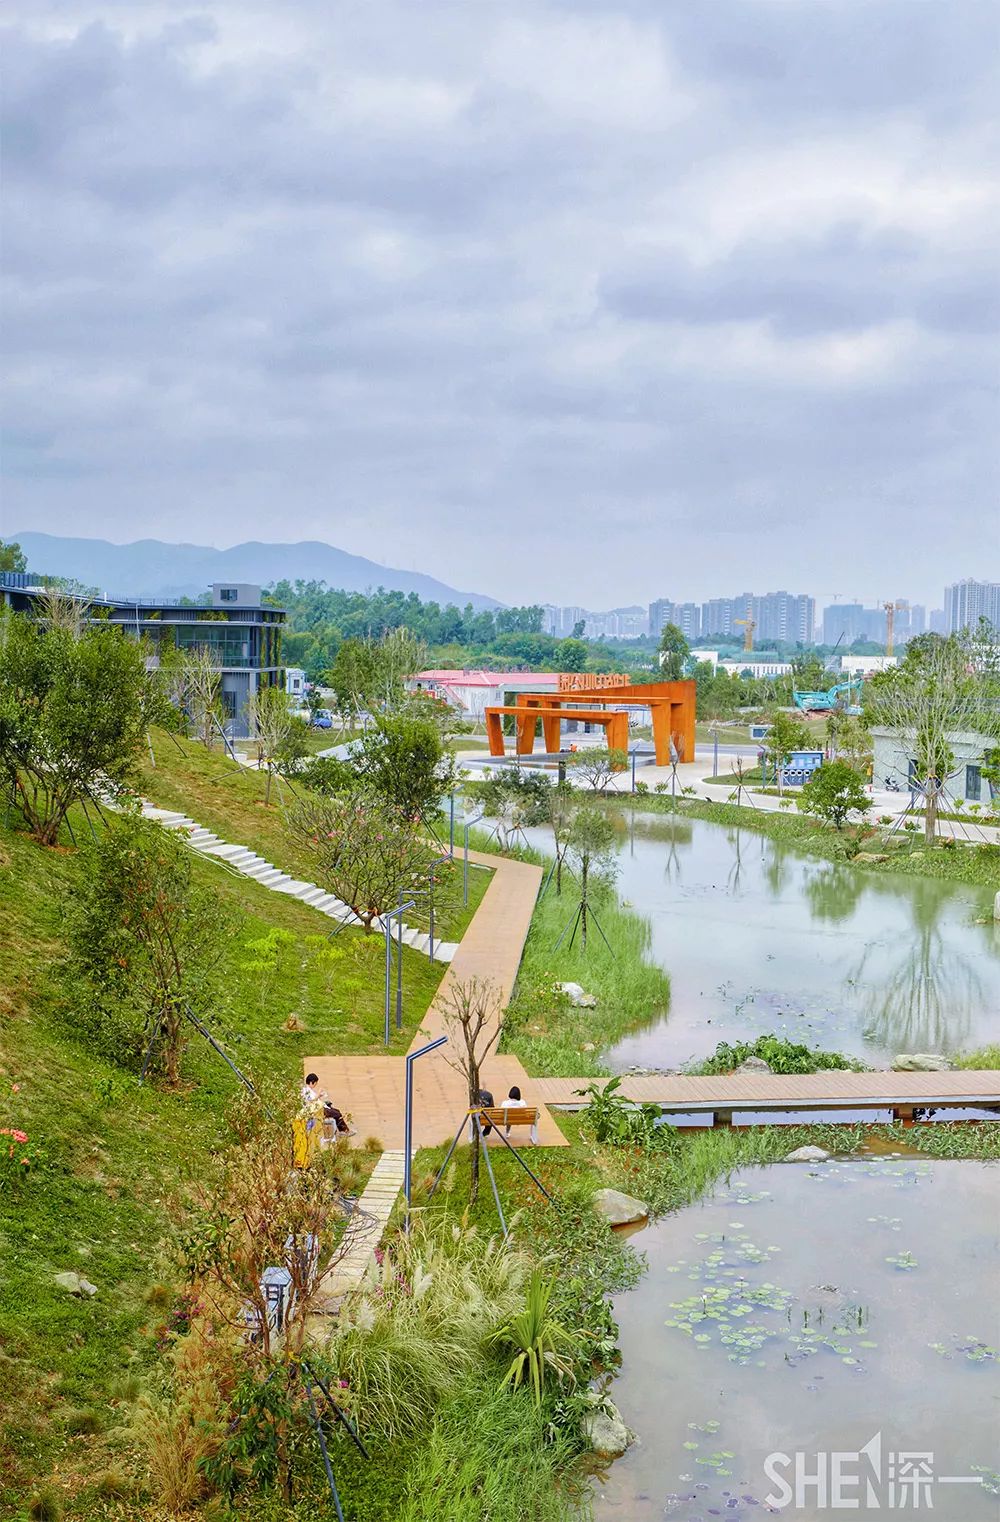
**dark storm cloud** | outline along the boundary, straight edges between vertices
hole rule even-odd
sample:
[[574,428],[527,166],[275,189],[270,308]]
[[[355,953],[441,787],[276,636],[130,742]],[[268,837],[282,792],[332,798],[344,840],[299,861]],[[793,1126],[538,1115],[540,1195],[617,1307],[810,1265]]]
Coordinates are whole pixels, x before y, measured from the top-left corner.
[[[973,0],[942,7],[905,0],[718,0],[413,3],[188,6],[157,0],[23,0],[6,37],[5,139],[8,477],[3,525],[129,538],[144,534],[228,543],[244,537],[323,538],[376,558],[407,562],[499,595],[605,605],[662,594],[698,596],[753,578],[819,590],[849,574],[859,595],[901,594],[936,601],[945,576],[987,572],[996,513],[993,444],[998,289],[991,254],[997,11]],[[984,526],[974,566],[928,557],[923,527],[955,519]]]

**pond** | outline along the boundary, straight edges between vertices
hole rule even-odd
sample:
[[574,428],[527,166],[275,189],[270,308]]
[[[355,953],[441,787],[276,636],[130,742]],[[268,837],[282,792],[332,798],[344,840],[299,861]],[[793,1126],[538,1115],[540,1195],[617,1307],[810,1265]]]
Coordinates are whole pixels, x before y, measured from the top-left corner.
[[650,1262],[640,1286],[616,1300],[624,1368],[610,1392],[640,1440],[595,1483],[597,1522],[709,1522],[717,1516],[739,1522],[774,1514],[813,1519],[829,1516],[834,1491],[818,1506],[816,1487],[795,1485],[822,1470],[832,1488],[830,1454],[863,1455],[841,1462],[841,1504],[854,1498],[856,1516],[919,1504],[940,1522],[996,1522],[1000,1512],[1000,1328],[997,1288],[1000,1265],[1000,1168],[997,1164],[861,1157],[818,1164],[787,1164],[744,1170],[700,1203],[662,1220],[633,1238]]
[[[842,1051],[879,1066],[899,1052],[948,1052],[979,1046],[1000,1038],[1000,927],[992,921],[992,892],[930,879],[874,873],[809,857],[751,830],[669,815],[615,814],[621,830],[617,892],[652,922],[652,954],[671,975],[670,1009],[606,1054],[610,1067],[677,1067],[710,1054],[720,1040],[750,1039],[771,1031],[814,1047]],[[545,831],[530,832],[540,849],[552,849]]]

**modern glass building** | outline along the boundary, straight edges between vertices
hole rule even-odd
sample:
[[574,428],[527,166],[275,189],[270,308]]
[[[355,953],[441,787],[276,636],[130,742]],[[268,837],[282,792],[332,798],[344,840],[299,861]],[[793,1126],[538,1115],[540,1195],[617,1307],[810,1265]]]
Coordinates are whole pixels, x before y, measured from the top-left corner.
[[[261,687],[285,682],[280,639],[286,611],[263,604],[260,586],[238,583],[213,583],[210,604],[152,599],[137,599],[86,595],[87,616],[120,625],[128,635],[149,640],[152,660],[157,661],[166,643],[183,652],[198,648],[210,651],[219,670],[221,699],[226,730],[234,739],[247,736],[246,700]],[[0,599],[18,611],[34,612],[51,579],[32,573],[0,572]]]

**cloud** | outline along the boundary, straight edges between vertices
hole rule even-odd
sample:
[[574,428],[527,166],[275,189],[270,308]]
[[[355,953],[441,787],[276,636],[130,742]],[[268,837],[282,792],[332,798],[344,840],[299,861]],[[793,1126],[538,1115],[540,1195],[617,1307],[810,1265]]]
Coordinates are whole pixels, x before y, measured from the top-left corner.
[[7,463],[4,527],[229,542],[248,537],[320,538],[501,596],[608,605],[664,595],[704,597],[753,578],[819,590],[850,575],[857,595],[939,600],[942,582],[971,568],[940,553],[940,525],[977,525],[977,572],[996,549],[995,474],[996,190],[991,117],[998,52],[994,6],[960,0],[945,8],[899,0],[711,0],[548,0],[462,7],[452,0],[332,8],[315,0],[280,6],[217,0],[209,12],[171,0],[18,0],[5,38]]

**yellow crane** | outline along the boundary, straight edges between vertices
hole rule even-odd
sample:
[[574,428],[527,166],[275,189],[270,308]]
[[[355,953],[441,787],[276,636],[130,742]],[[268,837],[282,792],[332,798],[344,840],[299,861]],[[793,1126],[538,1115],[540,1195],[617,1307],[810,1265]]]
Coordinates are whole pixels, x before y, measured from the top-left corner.
[[743,648],[744,652],[753,652],[753,639],[756,623],[753,617],[753,607],[752,602],[748,601],[746,609],[746,618],[733,620],[735,624],[744,628],[744,637]]
[[895,614],[905,606],[904,602],[900,600],[884,602],[882,606],[886,616],[886,656],[891,657],[894,652],[894,626]]

